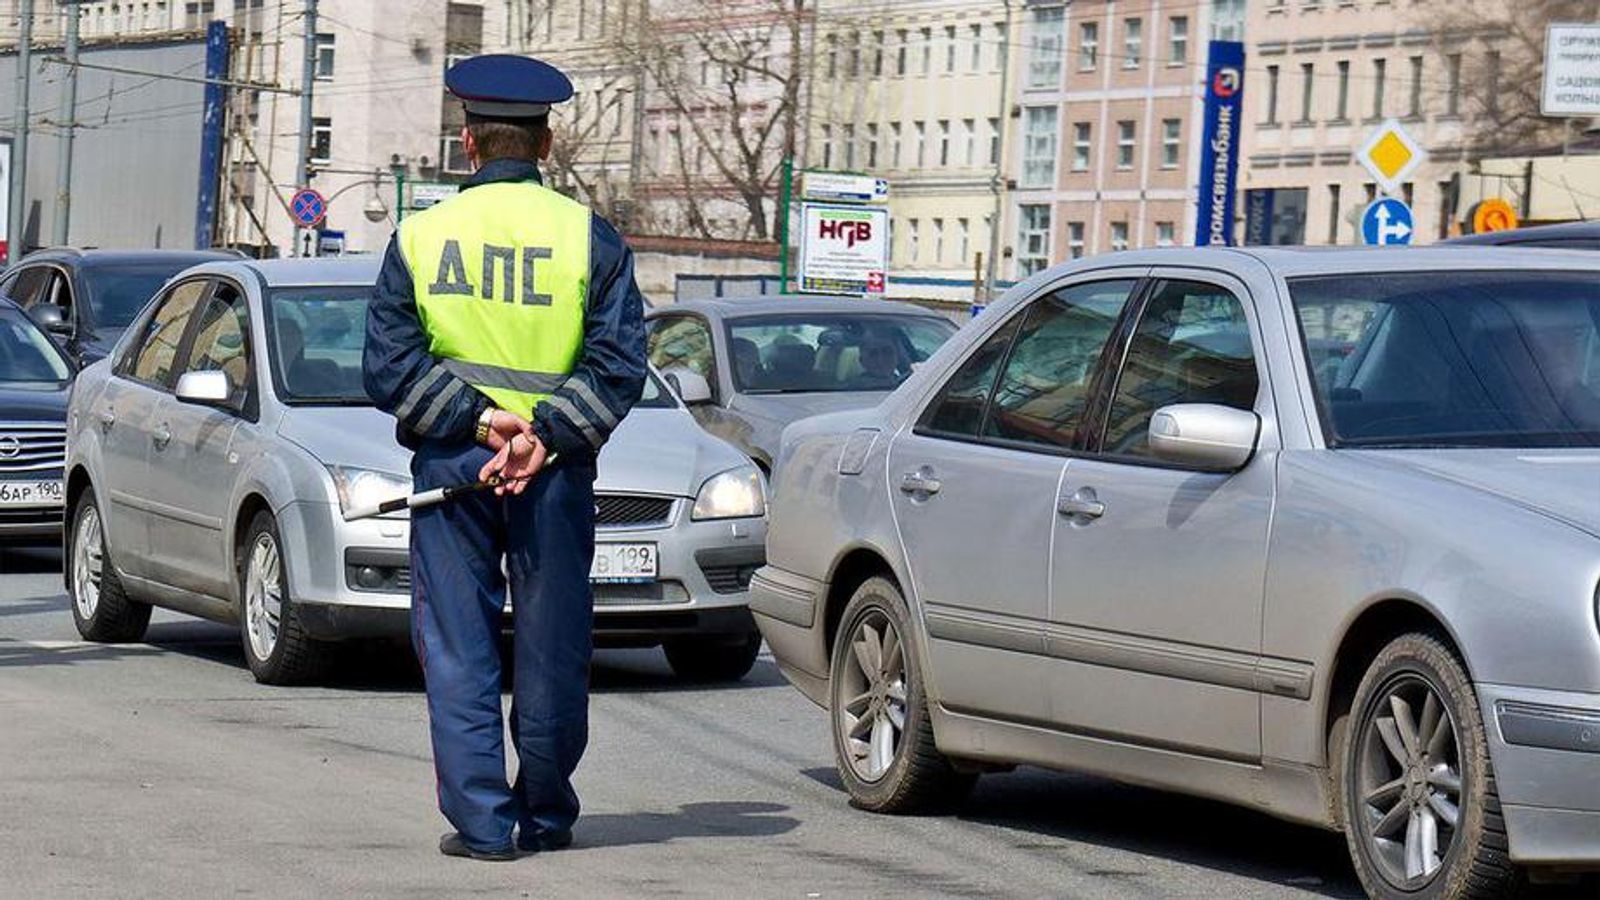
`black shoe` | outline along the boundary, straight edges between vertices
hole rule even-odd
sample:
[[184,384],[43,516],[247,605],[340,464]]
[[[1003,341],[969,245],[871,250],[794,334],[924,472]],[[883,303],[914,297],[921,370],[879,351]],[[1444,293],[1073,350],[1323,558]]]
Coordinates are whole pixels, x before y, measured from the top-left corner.
[[481,850],[469,846],[457,831],[442,835],[439,844],[440,852],[446,856],[466,858],[482,861],[506,862],[516,860],[519,855],[516,847],[511,845],[491,850]]
[[555,851],[564,849],[572,845],[573,837],[571,829],[558,829],[556,830],[540,830],[532,833],[522,832],[518,836],[517,847],[524,852],[534,853]]

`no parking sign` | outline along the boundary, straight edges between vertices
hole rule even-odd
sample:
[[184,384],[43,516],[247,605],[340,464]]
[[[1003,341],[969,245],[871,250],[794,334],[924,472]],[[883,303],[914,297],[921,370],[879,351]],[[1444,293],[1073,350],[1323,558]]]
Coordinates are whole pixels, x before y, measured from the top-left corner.
[[290,201],[290,213],[296,224],[304,228],[314,228],[325,219],[327,210],[327,200],[315,189],[303,188],[295,193]]

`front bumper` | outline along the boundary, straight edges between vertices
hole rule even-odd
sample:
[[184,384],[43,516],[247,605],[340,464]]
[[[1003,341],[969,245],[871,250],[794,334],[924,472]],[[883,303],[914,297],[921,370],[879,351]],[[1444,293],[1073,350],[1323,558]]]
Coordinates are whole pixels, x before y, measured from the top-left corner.
[[1542,690],[1480,683],[1478,689],[1513,861],[1524,865],[1583,870],[1600,869],[1600,694]]
[[[0,543],[9,544],[46,545],[61,542],[64,519],[64,506],[47,506],[22,508],[0,508]],[[62,481],[63,475],[61,469],[22,475],[8,475],[0,471],[0,481]]]
[[[749,576],[764,563],[765,519],[690,520],[687,501],[677,501],[670,524],[643,528],[598,528],[595,539],[601,543],[655,543],[658,551],[658,578],[649,584],[594,584],[595,633],[598,644],[649,645],[675,635],[740,634],[755,630],[747,609]],[[290,588],[309,633],[325,639],[371,636],[403,636],[409,633],[410,584],[408,520],[376,519],[345,523],[334,505],[297,500],[278,515],[289,560]]]

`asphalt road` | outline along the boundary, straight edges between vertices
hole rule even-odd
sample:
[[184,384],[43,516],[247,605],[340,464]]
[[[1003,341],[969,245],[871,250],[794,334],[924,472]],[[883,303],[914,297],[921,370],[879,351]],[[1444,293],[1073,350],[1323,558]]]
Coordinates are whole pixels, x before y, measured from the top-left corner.
[[591,743],[576,780],[585,805],[573,850],[497,865],[442,858],[434,847],[446,825],[435,809],[421,680],[403,647],[357,646],[325,688],[275,689],[253,683],[231,629],[158,612],[144,645],[104,646],[78,642],[53,557],[0,557],[0,897],[378,897],[719,896],[804,898],[938,896],[1265,898],[1360,896],[1341,838],[1218,804],[1036,769],[986,777],[958,815],[922,818],[875,816],[851,809],[833,771],[824,715],[785,684],[768,657],[738,686],[711,688],[680,686],[655,651],[602,651],[593,670]]

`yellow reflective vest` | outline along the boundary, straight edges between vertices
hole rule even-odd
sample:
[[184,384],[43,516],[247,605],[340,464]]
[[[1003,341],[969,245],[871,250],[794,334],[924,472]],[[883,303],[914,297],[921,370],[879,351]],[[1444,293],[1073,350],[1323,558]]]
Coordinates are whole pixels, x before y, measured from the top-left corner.
[[448,371],[487,395],[497,406],[531,420],[534,408],[571,374],[581,353],[590,266],[590,209],[533,181],[489,183],[477,186],[404,220],[399,230],[399,249],[410,271],[420,321],[429,338],[429,351],[444,362],[431,378]]

